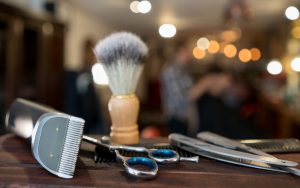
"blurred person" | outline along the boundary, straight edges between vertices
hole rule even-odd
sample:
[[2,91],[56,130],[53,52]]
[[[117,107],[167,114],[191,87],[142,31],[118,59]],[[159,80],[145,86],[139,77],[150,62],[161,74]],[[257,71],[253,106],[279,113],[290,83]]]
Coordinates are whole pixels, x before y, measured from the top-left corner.
[[214,68],[210,70],[205,74],[211,75],[215,75],[215,81],[212,81],[210,86],[207,90],[197,101],[198,113],[200,126],[198,131],[210,131],[227,137],[240,139],[255,138],[260,137],[255,129],[254,114],[257,107],[253,100],[254,95],[255,92],[242,82],[238,79],[233,79],[232,76],[224,72],[224,70],[218,68]]
[[196,131],[198,126],[197,119],[197,114],[195,110],[195,102],[199,96],[201,96],[206,90],[209,84],[211,78],[207,77],[202,79],[194,85],[192,78],[189,74],[187,70],[187,66],[191,61],[191,53],[186,43],[180,41],[176,46],[174,58],[165,66],[161,74],[160,80],[161,84],[162,104],[165,121],[167,128],[170,133],[175,132],[188,135],[195,134],[195,129]]
[[[232,99],[237,101],[242,100],[236,95],[230,91],[237,82],[232,79],[232,75],[228,73],[215,63],[211,64],[209,67],[197,82],[193,82],[191,75],[187,72],[187,66],[191,59],[191,54],[186,45],[181,44],[177,47],[175,57],[166,65],[161,74],[161,82],[162,102],[166,125],[170,133],[175,132],[192,136],[195,136],[197,132],[204,131],[209,131],[229,137],[234,138],[253,138],[257,137],[256,131],[253,128],[253,123],[252,119],[248,118],[251,112],[248,110],[253,110],[254,108],[247,108],[245,112],[244,106],[238,106],[237,109],[227,106],[225,98],[229,95]],[[251,107],[255,106],[247,106]]]
[[101,103],[100,98],[95,89],[92,75],[91,70],[92,67],[95,62],[93,50],[94,46],[93,42],[91,40],[87,40],[84,44],[84,57],[83,68],[80,72],[72,71],[66,71],[65,102],[65,112],[69,114],[83,118],[85,122],[84,134],[103,134],[105,130],[105,125],[103,116],[101,110]]

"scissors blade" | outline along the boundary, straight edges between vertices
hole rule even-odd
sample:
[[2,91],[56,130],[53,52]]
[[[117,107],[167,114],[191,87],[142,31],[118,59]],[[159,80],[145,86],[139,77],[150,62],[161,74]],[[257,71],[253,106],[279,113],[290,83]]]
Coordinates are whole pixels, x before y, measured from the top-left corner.
[[96,144],[96,145],[104,147],[111,151],[120,150],[129,151],[145,153],[148,152],[148,149],[144,147],[133,146],[121,145],[113,144],[108,141],[109,142],[105,142],[105,143],[97,139],[84,135],[83,135],[82,139],[85,141],[90,142],[88,143]]
[[178,134],[174,133],[169,135],[169,139],[171,144],[172,144],[179,147],[183,144],[192,147],[199,149],[197,150],[202,150],[206,152],[222,156],[225,158],[228,157],[234,158],[238,160],[248,160],[257,162],[264,163],[271,165],[282,166],[297,166],[297,163],[292,161],[282,160],[280,159],[263,156],[256,155],[244,152],[237,151],[214,145],[195,139]]
[[82,137],[83,140],[89,143],[92,143],[93,144],[102,146],[103,145],[101,141],[97,139],[84,135]]

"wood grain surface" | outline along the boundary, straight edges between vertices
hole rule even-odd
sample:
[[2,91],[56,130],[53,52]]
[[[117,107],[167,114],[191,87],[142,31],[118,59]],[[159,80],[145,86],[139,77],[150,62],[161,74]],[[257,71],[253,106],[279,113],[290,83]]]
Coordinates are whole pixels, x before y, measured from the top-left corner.
[[[126,175],[121,165],[113,162],[107,163],[101,163],[95,164],[93,160],[93,154],[94,146],[86,143],[82,143],[75,174],[73,179],[62,179],[51,174],[41,167],[35,160],[31,152],[30,143],[9,133],[0,137],[0,187],[65,187],[119,187],[123,188],[128,187],[153,187],[151,188],[161,187],[165,188],[172,187],[241,187],[282,187],[287,188],[300,187],[300,178],[292,175],[255,169],[228,164],[204,158],[200,158],[199,164],[187,163],[160,165],[157,178],[150,180],[143,180],[130,177]],[[275,156],[285,159],[300,162],[300,154],[283,154]]]

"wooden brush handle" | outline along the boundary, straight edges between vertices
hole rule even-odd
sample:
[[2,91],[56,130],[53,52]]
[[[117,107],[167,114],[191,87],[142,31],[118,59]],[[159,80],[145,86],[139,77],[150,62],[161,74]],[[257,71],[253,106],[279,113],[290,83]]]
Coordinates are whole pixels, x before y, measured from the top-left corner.
[[109,101],[108,106],[112,122],[111,130],[110,135],[111,138],[114,143],[123,144],[137,144],[139,141],[139,135],[137,121],[139,109],[139,101],[135,94],[131,94],[133,95],[117,96],[112,96]]

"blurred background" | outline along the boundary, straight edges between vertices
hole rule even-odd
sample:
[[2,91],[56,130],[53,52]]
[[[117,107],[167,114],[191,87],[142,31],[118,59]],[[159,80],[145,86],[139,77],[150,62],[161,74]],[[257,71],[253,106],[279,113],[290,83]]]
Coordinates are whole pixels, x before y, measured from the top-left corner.
[[[190,63],[185,68],[195,83],[211,72],[224,72],[230,77],[229,82],[218,95],[209,96],[203,95],[195,100],[197,121],[194,131],[209,130],[234,138],[280,138],[293,137],[300,138],[300,107],[299,84],[300,58],[300,37],[299,0],[183,0],[152,0],[146,1],[114,0],[0,0],[0,100],[1,134],[5,133],[5,113],[14,99],[20,97],[46,104],[64,112],[82,117],[87,121],[86,134],[105,134],[109,132],[110,120],[107,104],[111,94],[101,62],[96,62],[92,51],[96,43],[112,32],[125,30],[139,35],[149,48],[149,53],[145,61],[145,66],[137,91],[141,106],[138,123],[143,137],[167,136],[170,131],[166,125],[164,117],[161,76],[165,66],[171,61],[179,41],[183,41],[187,44],[190,56]],[[214,88],[217,82],[209,84]]]

